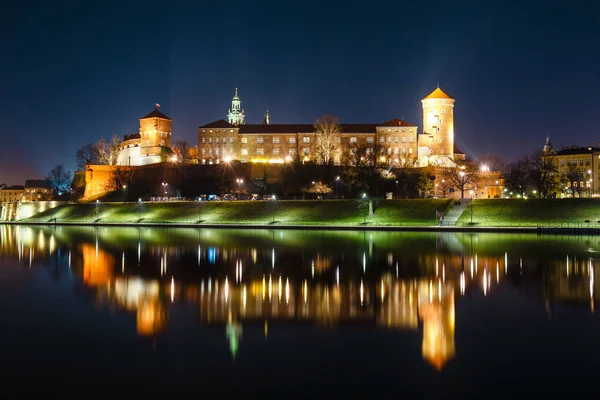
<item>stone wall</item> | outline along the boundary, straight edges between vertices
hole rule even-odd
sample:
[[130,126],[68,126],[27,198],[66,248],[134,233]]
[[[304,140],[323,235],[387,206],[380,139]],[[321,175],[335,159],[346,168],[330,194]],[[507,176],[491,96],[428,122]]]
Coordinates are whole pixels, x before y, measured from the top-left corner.
[[17,221],[33,216],[33,215],[58,206],[69,203],[64,201],[38,201],[34,202],[19,203],[21,202],[7,203],[3,204],[0,213],[0,221],[4,222]]

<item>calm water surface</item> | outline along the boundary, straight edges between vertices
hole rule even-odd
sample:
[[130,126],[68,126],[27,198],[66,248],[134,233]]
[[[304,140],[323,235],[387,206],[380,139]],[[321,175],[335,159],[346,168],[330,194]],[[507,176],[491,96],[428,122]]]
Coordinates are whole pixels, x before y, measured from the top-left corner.
[[194,394],[210,398],[238,391],[279,397],[297,393],[339,398],[358,393],[410,398],[550,398],[557,395],[579,398],[600,398],[600,318],[594,314],[598,284],[595,280],[600,238],[591,236],[542,236],[527,234],[336,232],[212,229],[180,229],[1,226],[0,231],[0,369],[7,392],[23,394],[41,389],[47,394]]

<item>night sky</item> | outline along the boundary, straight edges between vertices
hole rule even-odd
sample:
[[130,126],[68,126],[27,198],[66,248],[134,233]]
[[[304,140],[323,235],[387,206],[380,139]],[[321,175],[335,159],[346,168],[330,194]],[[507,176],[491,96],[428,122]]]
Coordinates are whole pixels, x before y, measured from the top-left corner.
[[345,1],[122,1],[116,2],[4,0],[0,16],[2,51],[0,77],[0,182],[22,184],[24,179],[43,177],[50,168],[59,163],[74,171],[76,150],[87,143],[138,131],[138,120],[160,103],[162,111],[173,119],[173,140],[183,139],[196,146],[198,126],[226,117],[236,85],[249,123],[261,123],[266,108],[270,109],[271,123],[312,123],[319,115],[332,114],[345,123],[379,123],[397,117],[422,127],[421,100],[439,85],[456,100],[456,140],[460,149],[473,158],[494,153],[509,162],[543,146],[547,134],[555,145],[595,145],[600,139],[597,124],[600,106],[600,7],[591,1]]

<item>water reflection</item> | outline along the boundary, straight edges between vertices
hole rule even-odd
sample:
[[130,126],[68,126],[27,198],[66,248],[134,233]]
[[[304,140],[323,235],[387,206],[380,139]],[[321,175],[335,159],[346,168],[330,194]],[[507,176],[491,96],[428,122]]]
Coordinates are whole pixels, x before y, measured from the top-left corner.
[[541,238],[534,235],[481,235],[453,233],[412,234],[390,233],[332,233],[174,229],[54,228],[1,225],[0,255],[17,260],[18,265],[53,267],[73,274],[99,303],[135,315],[137,333],[142,336],[158,336],[168,329],[170,308],[191,303],[196,309],[197,323],[221,327],[233,358],[242,347],[244,326],[264,325],[264,337],[268,338],[269,327],[281,324],[309,324],[328,329],[366,325],[382,329],[413,331],[421,336],[422,357],[435,368],[442,369],[455,355],[455,302],[466,296],[489,296],[503,283],[518,288],[523,294],[543,300],[550,317],[555,303],[586,306],[594,313],[596,288],[594,255],[598,245],[598,238]]

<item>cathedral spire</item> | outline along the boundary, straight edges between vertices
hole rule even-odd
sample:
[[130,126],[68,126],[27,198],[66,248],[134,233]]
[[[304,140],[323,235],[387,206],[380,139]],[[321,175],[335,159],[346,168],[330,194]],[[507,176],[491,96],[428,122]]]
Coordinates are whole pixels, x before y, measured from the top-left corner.
[[267,109],[263,120],[263,124],[268,125],[270,124],[269,110]]
[[228,123],[235,125],[241,125],[245,123],[245,118],[244,111],[241,107],[241,101],[238,95],[238,89],[236,86],[234,96],[232,100],[232,105],[228,112]]

